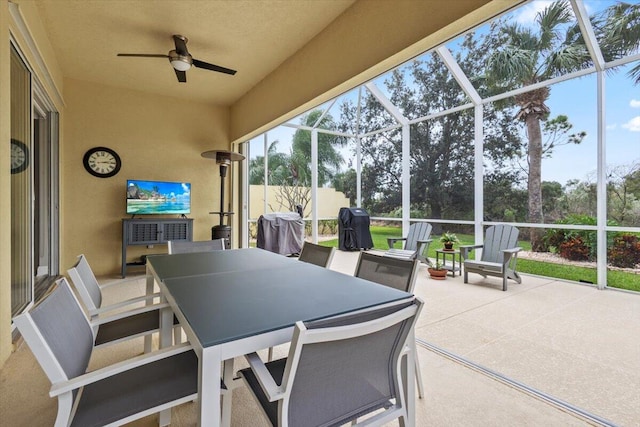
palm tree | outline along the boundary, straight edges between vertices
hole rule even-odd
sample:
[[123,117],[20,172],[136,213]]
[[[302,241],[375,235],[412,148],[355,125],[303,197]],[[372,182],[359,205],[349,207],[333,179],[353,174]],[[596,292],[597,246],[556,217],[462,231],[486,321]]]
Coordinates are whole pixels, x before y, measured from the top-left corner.
[[[535,20],[536,30],[513,23],[503,24],[499,29],[504,40],[502,47],[489,57],[486,80],[495,88],[502,91],[520,87],[524,87],[588,67],[593,63],[577,23],[573,22],[571,6],[566,0],[558,0],[537,14]],[[543,223],[543,212],[541,172],[542,157],[547,149],[543,144],[541,123],[549,117],[550,110],[546,103],[550,95],[550,87],[543,87],[517,95],[514,100],[519,109],[515,118],[525,123],[528,141],[527,148],[528,174],[528,203],[529,223]],[[640,37],[639,15],[640,7],[624,4],[616,4],[599,17],[591,17],[592,23],[600,41],[604,57],[609,60],[621,57],[638,48]],[[532,251],[542,251],[546,249],[542,239],[543,233],[541,229],[532,228],[530,232]],[[635,71],[640,79],[640,70]],[[570,142],[580,142],[576,139]]]
[[[271,143],[267,149],[268,171],[268,179],[270,184],[281,185],[289,178],[288,170],[289,170],[288,166],[290,162],[289,155],[277,151],[277,148],[279,141],[276,140]],[[265,157],[263,156],[258,156],[253,159],[251,159],[249,167],[249,181],[251,185],[264,185]]]
[[[320,132],[318,136],[318,185],[321,186],[331,181],[340,168],[344,160],[342,156],[336,148],[346,145],[346,138],[325,133]],[[306,129],[298,129],[293,136],[291,157],[292,163],[292,172],[296,182],[310,187],[311,181],[311,132]],[[315,110],[301,118],[301,124],[306,127],[316,127],[320,129],[333,130],[337,130],[337,126],[330,114],[324,115],[321,110]],[[319,119],[321,123],[317,123]]]

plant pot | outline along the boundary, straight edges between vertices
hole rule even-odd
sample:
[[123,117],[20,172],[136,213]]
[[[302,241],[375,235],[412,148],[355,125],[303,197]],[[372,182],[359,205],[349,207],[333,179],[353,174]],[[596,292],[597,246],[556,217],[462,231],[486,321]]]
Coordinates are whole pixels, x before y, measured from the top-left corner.
[[429,272],[431,278],[437,280],[445,280],[448,272],[448,270],[444,269],[437,270],[433,268],[428,268],[428,272]]
[[448,251],[452,251],[453,249],[453,243],[444,243],[444,250]]

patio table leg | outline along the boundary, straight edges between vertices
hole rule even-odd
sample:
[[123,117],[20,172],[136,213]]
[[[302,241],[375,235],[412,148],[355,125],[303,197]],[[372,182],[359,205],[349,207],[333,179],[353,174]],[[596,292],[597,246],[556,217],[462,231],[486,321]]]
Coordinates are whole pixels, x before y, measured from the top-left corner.
[[214,346],[202,349],[199,355],[199,376],[198,381],[199,403],[199,414],[198,425],[202,427],[219,427],[221,424],[221,414],[220,397],[221,393],[220,384],[220,379],[222,374],[220,349]]

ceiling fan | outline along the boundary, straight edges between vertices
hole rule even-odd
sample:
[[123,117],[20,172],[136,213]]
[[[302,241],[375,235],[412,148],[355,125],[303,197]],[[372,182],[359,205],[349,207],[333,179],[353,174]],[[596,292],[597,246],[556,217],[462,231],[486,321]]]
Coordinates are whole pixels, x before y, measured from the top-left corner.
[[118,53],[117,56],[130,57],[159,57],[168,58],[175,71],[178,81],[183,83],[186,82],[186,73],[192,66],[213,71],[234,75],[236,70],[231,69],[220,66],[195,59],[188,51],[186,45],[188,41],[187,37],[180,35],[173,35],[173,39],[175,44],[175,50],[171,50],[167,55],[161,54],[142,54]]

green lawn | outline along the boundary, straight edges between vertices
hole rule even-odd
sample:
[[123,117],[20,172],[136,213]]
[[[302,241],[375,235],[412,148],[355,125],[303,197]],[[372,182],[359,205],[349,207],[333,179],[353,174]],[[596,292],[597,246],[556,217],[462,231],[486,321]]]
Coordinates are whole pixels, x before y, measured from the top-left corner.
[[[580,267],[530,260],[519,258],[517,262],[517,271],[542,276],[580,282],[597,283],[597,272],[595,268]],[[607,277],[609,287],[636,291],[640,292],[640,274],[636,274],[610,270]],[[374,248],[383,250],[388,248],[387,237],[397,237],[402,235],[401,227],[375,226],[370,227]],[[438,240],[438,236],[432,236],[433,240],[428,251],[428,257],[435,259],[435,250],[441,248],[442,244]],[[457,234],[461,245],[469,245],[474,243],[474,236]],[[338,239],[320,242],[326,246],[338,247]],[[521,241],[520,246],[527,251],[531,248],[529,242]],[[399,241],[395,247],[401,247]]]

